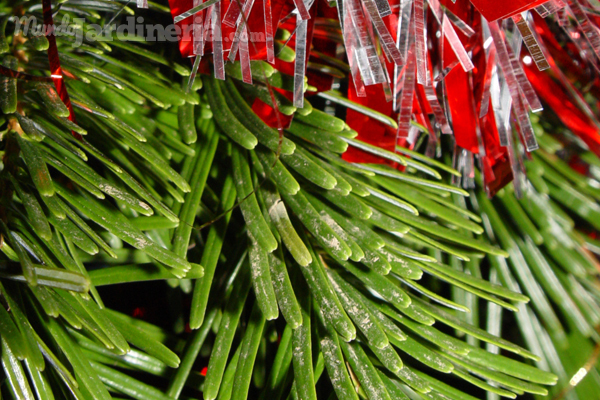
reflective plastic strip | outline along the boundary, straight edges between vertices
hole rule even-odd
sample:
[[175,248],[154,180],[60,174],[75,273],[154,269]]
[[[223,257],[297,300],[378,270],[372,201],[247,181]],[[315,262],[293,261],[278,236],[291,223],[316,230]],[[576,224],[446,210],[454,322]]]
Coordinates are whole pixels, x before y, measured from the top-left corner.
[[306,62],[306,53],[308,22],[307,20],[297,19],[296,24],[296,55],[294,67],[294,82],[293,103],[296,108],[303,108],[304,104],[303,102],[304,98],[304,82]]
[[[526,109],[525,108],[519,93],[519,85],[512,66],[509,53],[502,33],[497,22],[489,22],[489,28],[496,47],[499,63],[506,81],[515,110],[516,117],[525,141],[525,148],[530,152],[535,150],[539,147]],[[511,146],[510,139],[508,145]]]
[[[204,46],[203,25],[203,17],[201,12],[199,12],[194,15],[192,28],[193,30],[193,39],[192,54],[197,55],[203,55]],[[202,4],[202,0],[194,0],[193,2],[194,8]]]
[[364,5],[378,34],[382,44],[382,46],[388,57],[388,59],[393,60],[394,64],[400,65],[404,62],[399,50],[396,45],[393,38],[382,19],[376,4],[376,0],[364,0]]
[[267,61],[272,64],[275,63],[274,44],[274,36],[272,20],[272,11],[271,0],[263,0],[263,9],[265,17],[265,33],[267,57]]
[[251,67],[248,42],[249,36],[247,27],[246,23],[240,38],[240,63],[242,74],[243,82],[248,84],[252,84],[252,78]]
[[417,82],[424,85],[428,82],[427,66],[427,46],[425,38],[425,23],[424,0],[414,0],[415,39],[417,72]]
[[223,52],[223,47],[221,29],[221,2],[216,2],[212,10],[211,22],[213,38],[213,53],[214,75],[216,79],[224,80],[225,76]]
[[174,18],[174,22],[177,23],[193,15],[198,12],[203,10],[214,4],[215,4],[221,1],[219,0],[208,0],[208,1],[183,13],[178,15]]
[[528,23],[527,18],[528,13],[523,13],[523,15],[516,15],[512,17],[512,18],[516,25],[531,56],[539,70],[541,71],[549,68],[550,66],[534,35],[533,34],[531,28]]

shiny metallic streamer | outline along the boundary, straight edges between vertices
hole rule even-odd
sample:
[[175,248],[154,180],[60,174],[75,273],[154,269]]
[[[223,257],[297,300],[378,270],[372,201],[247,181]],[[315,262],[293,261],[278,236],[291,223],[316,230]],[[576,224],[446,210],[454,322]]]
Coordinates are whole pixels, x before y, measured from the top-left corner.
[[252,76],[250,60],[249,47],[248,43],[249,39],[249,33],[247,28],[247,24],[245,24],[240,39],[240,45],[239,49],[240,57],[240,63],[242,74],[243,82],[248,84],[252,84]]
[[246,27],[249,16],[251,11],[254,4],[254,0],[247,0],[243,6],[242,11],[239,15],[237,22],[237,26],[231,48],[229,53],[228,60],[231,62],[235,61],[240,42],[240,37],[242,33]]
[[267,61],[272,64],[275,63],[274,44],[274,37],[272,17],[272,9],[271,0],[263,0],[263,10],[265,17],[265,37],[266,43]]
[[512,51],[512,49],[507,45],[507,50],[509,55],[512,68],[516,79],[518,83],[520,92],[524,101],[528,104],[532,112],[537,112],[542,111],[543,107],[536,93],[524,72],[521,62]]
[[429,78],[427,71],[427,46],[425,34],[425,23],[424,0],[414,0],[414,19],[416,52],[417,72],[417,81],[419,84],[426,85]]
[[363,4],[371,19],[372,24],[374,25],[379,37],[383,48],[389,60],[391,60],[397,65],[401,65],[403,61],[401,54],[395,43],[393,38],[382,19],[376,4],[376,0],[364,0]]
[[[397,46],[401,54],[403,60],[407,60],[407,55],[409,43],[410,33],[413,29],[411,28],[412,24],[412,0],[400,0],[397,33]],[[394,71],[393,107],[394,111],[398,112],[400,94],[403,84],[403,72],[405,68],[395,64]]]
[[297,14],[299,15],[302,20],[306,20],[310,19],[310,15],[308,9],[304,3],[303,0],[294,0],[294,4],[296,5]]
[[375,0],[376,5],[379,12],[379,16],[383,17],[387,16],[393,13],[390,6],[388,0]]
[[533,60],[540,71],[547,69],[550,67],[546,58],[537,41],[527,20],[528,13],[524,13],[522,14],[518,14],[512,17]]
[[461,31],[465,36],[470,37],[474,35],[475,31],[465,22],[453,13],[446,9],[445,12],[446,15],[455,27]]
[[386,78],[374,44],[374,38],[369,35],[368,22],[364,14],[359,0],[345,0],[344,12],[350,15],[352,23],[345,26],[346,30],[354,29],[353,35],[356,39],[357,46],[355,46],[355,56],[365,85],[371,85],[385,82]]
[[586,39],[596,55],[596,56],[600,58],[600,34],[597,29],[590,21],[582,6],[578,0],[568,0],[568,5],[574,16]]
[[590,47],[588,42],[581,33],[579,29],[572,25],[569,24],[561,26],[561,27],[565,32],[572,42],[577,48],[580,56],[592,65],[596,70],[600,72],[599,60],[596,56],[594,52]]
[[466,51],[448,18],[444,18],[444,13],[441,8],[439,0],[428,0],[431,10],[438,23],[443,26],[443,34],[448,41],[464,70],[468,72],[474,68],[474,66],[467,52]]
[[214,75],[216,79],[224,80],[225,78],[224,60],[223,53],[223,47],[221,29],[221,2],[216,2],[212,9],[211,24],[213,39],[212,43],[213,47],[213,55]]
[[508,134],[507,132],[510,126],[508,126],[504,117],[506,115],[510,116],[510,110],[504,111],[502,107],[502,97],[500,84],[497,67],[495,68],[492,74],[490,86],[490,97],[492,101],[492,106],[494,111],[494,115],[498,132],[500,146],[504,147],[508,146]]
[[424,87],[426,98],[429,103],[435,118],[436,122],[439,126],[440,130],[443,134],[453,134],[452,130],[449,124],[443,109],[439,101],[434,88],[430,81],[430,84]]
[[[193,17],[192,34],[193,38],[192,55],[203,55],[204,44],[203,27],[203,17],[202,12],[197,12]],[[202,4],[202,0],[193,0],[193,6],[197,7]]]
[[366,97],[366,93],[363,80],[362,79],[358,65],[358,60],[355,53],[355,49],[357,48],[357,44],[352,23],[351,17],[346,8],[342,0],[337,0],[338,7],[337,7],[339,16],[341,23],[342,32],[346,49],[351,73],[358,97]]
[[538,146],[529,117],[522,101],[519,91],[519,84],[512,67],[509,54],[503,34],[497,22],[495,21],[488,24],[490,32],[496,46],[498,62],[502,71],[508,87],[515,111],[516,118],[519,125],[525,141],[525,146],[528,152],[536,150]]
[[[417,63],[415,55],[413,51],[409,51],[408,56],[400,103],[398,122],[397,138],[405,138],[409,136],[410,122],[412,115],[413,104],[415,88],[416,68],[416,63]],[[411,49],[414,49],[414,44]]]
[[215,4],[220,2],[220,0],[209,0],[189,10],[174,17],[174,22],[176,23],[180,22],[189,17]]
[[222,23],[230,27],[235,27],[239,20],[240,13],[241,11],[240,6],[243,6],[247,0],[232,0],[229,6],[224,15]]
[[308,25],[307,20],[297,18],[296,25],[296,56],[294,66],[294,82],[293,103],[296,108],[303,108],[304,104],[304,82],[306,62],[307,33]]

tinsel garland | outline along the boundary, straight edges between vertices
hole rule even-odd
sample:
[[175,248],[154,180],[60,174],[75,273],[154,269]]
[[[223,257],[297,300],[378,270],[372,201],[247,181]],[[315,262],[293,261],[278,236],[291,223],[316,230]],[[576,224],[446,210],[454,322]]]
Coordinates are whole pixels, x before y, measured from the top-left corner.
[[[244,82],[252,84],[252,75],[262,73],[252,61],[263,60],[273,64],[277,70],[294,77],[293,89],[279,91],[301,109],[306,86],[308,96],[319,95],[335,102],[330,92],[336,84],[336,53],[343,42],[352,78],[347,97],[358,106],[347,111],[346,123],[360,133],[358,139],[392,151],[398,146],[412,148],[422,130],[429,135],[428,155],[439,153],[440,135],[454,135],[456,147],[453,156],[453,166],[463,173],[462,187],[474,187],[474,167],[479,165],[489,197],[513,180],[518,196],[522,191],[525,172],[522,159],[538,148],[528,112],[542,112],[542,102],[595,153],[600,155],[600,126],[583,94],[593,92],[599,83],[591,78],[599,69],[600,35],[597,27],[599,3],[585,0],[511,1],[366,0],[308,1],[259,0],[206,2],[170,0],[172,14],[185,34],[179,47],[184,57],[197,57],[202,71],[213,69],[215,78],[224,79],[224,63],[238,60]],[[274,128],[282,119],[286,128],[291,117],[274,118],[275,109],[257,98],[252,109]],[[345,155],[345,159],[356,162],[382,162],[352,147]],[[294,47],[297,58],[289,63],[274,57],[275,49],[282,46]],[[364,105],[392,119],[383,122],[361,113],[358,105]],[[292,37],[277,41],[273,35],[280,27],[292,32]],[[557,36],[568,45],[560,46]]]

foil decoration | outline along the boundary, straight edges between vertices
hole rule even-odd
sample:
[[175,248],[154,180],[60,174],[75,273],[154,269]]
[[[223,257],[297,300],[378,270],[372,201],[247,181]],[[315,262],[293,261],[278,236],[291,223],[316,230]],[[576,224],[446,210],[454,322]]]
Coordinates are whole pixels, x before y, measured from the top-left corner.
[[221,30],[221,2],[217,2],[212,6],[211,21],[211,28],[213,39],[212,41],[213,53],[214,75],[216,79],[225,80],[225,72],[223,52],[223,46]]
[[[193,37],[193,49],[192,54],[202,56],[204,47],[204,31],[203,16],[202,12],[197,12],[193,17],[193,23],[192,27],[193,31],[192,33]],[[203,1],[201,0],[194,0],[193,3],[194,7],[197,7],[201,5]]]
[[206,9],[204,21],[203,34],[204,42],[203,40],[201,52],[203,56],[204,54],[204,50],[212,28],[212,21],[213,11],[214,5],[211,5]]
[[525,140],[526,149],[530,152],[536,150],[538,146],[529,118],[520,94],[520,87],[513,69],[510,57],[504,37],[497,22],[490,22],[489,27],[497,52],[499,63],[507,83],[512,102],[515,109],[516,118]]
[[388,0],[375,0],[376,6],[380,16],[383,17],[393,14],[389,3]]
[[298,14],[302,20],[306,20],[310,19],[310,15],[307,8],[304,3],[303,0],[294,0],[294,2]]
[[498,131],[499,142],[502,147],[508,146],[508,131],[511,127],[507,123],[507,119],[502,116],[506,114],[510,114],[510,112],[505,112],[502,103],[502,98],[500,82],[498,75],[497,68],[493,69],[490,85],[490,98],[494,113],[495,121]]
[[365,85],[372,85],[384,82],[386,78],[377,52],[373,38],[370,34],[369,27],[370,22],[364,13],[360,0],[344,0],[344,12],[351,17],[351,23],[345,25],[346,31],[351,30],[356,44],[355,57]]
[[424,87],[426,98],[429,103],[436,121],[436,123],[440,130],[444,134],[453,134],[452,130],[447,120],[446,116],[442,107],[438,99],[432,82],[430,81],[428,85]]
[[449,18],[452,23],[456,28],[460,30],[461,33],[468,37],[470,37],[476,34],[476,32],[465,22],[453,13],[446,9],[445,12],[446,17]]
[[528,12],[523,14],[524,15],[518,14],[512,17],[514,21],[533,60],[537,66],[541,70],[549,69],[549,65],[544,54],[539,45],[527,21]]
[[543,18],[547,17],[554,14],[565,7],[567,5],[561,0],[549,0],[537,7],[535,7],[536,12]]
[[543,18],[547,17],[548,15],[552,14],[551,8],[549,8],[554,5],[549,6],[549,4],[547,4],[552,2],[547,2],[545,3],[540,5],[536,7],[535,8],[536,12]]
[[235,27],[238,23],[241,11],[240,5],[243,7],[247,0],[234,0],[230,2],[230,3],[224,15],[222,23],[230,27]]
[[252,84],[252,74],[250,61],[249,46],[248,42],[249,38],[247,24],[245,24],[239,41],[240,62],[242,73],[243,82],[248,84]]
[[352,20],[342,0],[337,0],[338,8],[338,12],[341,16],[341,26],[343,35],[347,50],[347,57],[355,89],[358,97],[366,97],[365,87],[358,64],[359,61],[356,52],[358,46],[354,32]]
[[[253,82],[252,68],[254,59],[267,61],[293,84],[277,91],[298,107],[304,106],[307,86],[319,91],[331,90],[341,73],[349,75],[348,99],[398,122],[392,127],[354,110],[347,110],[347,124],[358,132],[360,140],[394,151],[399,147],[424,146],[426,154],[438,157],[442,141],[453,140],[456,148],[453,160],[465,176],[456,183],[468,188],[474,184],[475,168],[479,168],[487,193],[491,196],[514,179],[517,194],[526,188],[523,161],[538,146],[529,113],[542,111],[542,105],[553,111],[562,124],[600,155],[600,124],[595,113],[596,104],[588,104],[589,93],[600,92],[600,81],[594,78],[600,74],[600,2],[584,0],[334,0],[169,0],[174,20],[182,28],[192,27],[180,40],[181,55],[194,58],[189,87],[197,73],[213,73],[218,79],[225,79],[225,62],[240,62],[240,79],[249,84]],[[280,115],[269,105],[256,98],[251,108],[271,127],[287,126],[294,117]],[[343,156],[351,162],[387,162],[354,149]],[[292,47],[297,57],[290,62],[277,59],[276,45]],[[290,37],[277,43],[277,31],[282,28],[292,33]],[[333,68],[338,75],[328,75],[327,68],[311,69],[312,62]]]
[[406,140],[408,144],[412,145],[416,144],[416,142],[419,136],[420,131],[419,130],[419,129],[413,126],[411,126],[409,130],[409,132],[408,136]]
[[403,61],[401,54],[394,40],[382,19],[377,5],[375,0],[364,0],[363,4],[369,15],[374,26],[379,36],[383,48],[389,60],[394,60],[392,61],[398,65],[402,65]]
[[414,49],[415,45],[413,40],[412,51],[409,51],[403,84],[402,92],[401,96],[397,135],[398,138],[406,138],[409,136],[410,124],[412,112],[415,89],[416,71],[416,66],[417,62]]
[[409,43],[409,39],[411,32],[410,28],[410,24],[412,20],[412,0],[400,0],[399,11],[398,23],[397,30],[397,45],[401,55],[402,59],[406,60],[406,56],[408,49]]
[[304,104],[304,82],[306,62],[306,57],[307,35],[308,24],[306,20],[298,18],[296,22],[296,55],[294,67],[294,80],[293,103],[296,108],[303,108]]
[[474,66],[465,49],[457,35],[454,29],[447,18],[443,18],[443,26],[445,38],[448,42],[457,56],[460,63],[464,70],[467,71],[473,70]]
[[531,111],[535,113],[543,110],[542,105],[533,88],[525,75],[520,61],[512,51],[508,45],[507,50],[509,55],[510,61],[514,75],[517,81],[520,93],[524,102],[528,105]]
[[569,8],[572,12],[585,38],[596,55],[596,56],[600,58],[600,33],[598,32],[598,28],[593,25],[592,24],[587,14],[581,4],[579,0],[568,0],[568,4]]
[[449,20],[449,19],[443,17],[444,13],[442,12],[439,0],[428,0],[432,13],[436,19],[442,26],[442,31],[445,38],[452,48],[464,70],[467,71],[473,70],[474,66],[472,62]]
[[425,23],[424,0],[414,0],[414,29],[416,53],[417,73],[417,81],[419,84],[426,85],[428,80],[426,57],[427,59],[427,47],[425,35]]
[[[397,45],[400,53],[403,60],[407,60],[409,41],[411,36],[410,34],[414,29],[412,26],[412,0],[400,0],[397,30]],[[404,68],[395,63],[393,74],[394,78],[393,83],[393,110],[397,113],[400,105],[400,93],[403,86]]]
[[[228,60],[231,62],[235,61],[237,54],[238,49],[240,45],[240,40],[243,33],[247,32],[247,28],[249,16],[251,11],[254,4],[254,0],[247,0],[243,5],[243,7],[237,18],[237,23],[235,33],[231,47],[229,53]],[[236,3],[236,0],[232,1]]]
[[269,63],[273,64],[275,63],[274,40],[274,33],[272,11],[272,5],[271,0],[263,0],[263,10],[265,17],[265,36],[266,54],[266,58]]

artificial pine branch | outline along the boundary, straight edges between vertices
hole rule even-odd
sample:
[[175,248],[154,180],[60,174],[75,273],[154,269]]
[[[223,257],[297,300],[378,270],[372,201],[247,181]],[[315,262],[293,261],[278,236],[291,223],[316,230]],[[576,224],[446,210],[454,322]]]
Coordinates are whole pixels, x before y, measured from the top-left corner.
[[[2,170],[0,174],[2,232],[0,270],[2,361],[4,374],[1,389],[6,398],[121,398],[153,399],[176,398],[440,398],[463,399],[529,393],[543,395],[559,380],[553,395],[560,395],[579,366],[586,365],[596,375],[594,364],[585,364],[596,345],[598,320],[597,262],[587,249],[598,249],[582,232],[599,228],[597,176],[579,176],[557,158],[565,151],[584,151],[576,141],[566,141],[569,149],[560,149],[552,139],[563,135],[539,130],[543,150],[529,162],[531,186],[518,201],[508,187],[490,202],[479,185],[469,192],[449,183],[460,172],[418,153],[392,153],[356,140],[356,134],[340,119],[311,107],[307,100],[282,138],[253,114],[249,101],[269,91],[263,84],[252,88],[236,80],[239,69],[230,67],[226,83],[203,75],[189,94],[180,87],[190,69],[170,61],[175,46],[91,41],[73,49],[67,36],[59,38],[60,57],[78,123],[73,124],[53,87],[2,76]],[[191,308],[180,309],[171,319],[189,323],[191,334],[163,323],[161,328],[104,306],[102,286],[127,285],[154,280],[166,281],[163,291],[191,297]],[[47,76],[43,39],[6,36],[2,66],[37,76]],[[340,156],[350,145],[406,167],[404,171],[382,165],[346,163]],[[64,6],[55,17],[84,15],[101,22],[95,11],[118,10],[121,5],[101,1]],[[579,398],[593,398],[598,384],[589,379],[576,387]],[[290,77],[271,69],[267,76],[277,88],[289,86]],[[24,3],[18,6],[40,18],[39,8]],[[510,330],[513,313],[521,333]],[[5,16],[13,14],[13,5],[3,4]],[[524,347],[501,338],[506,335]]]

